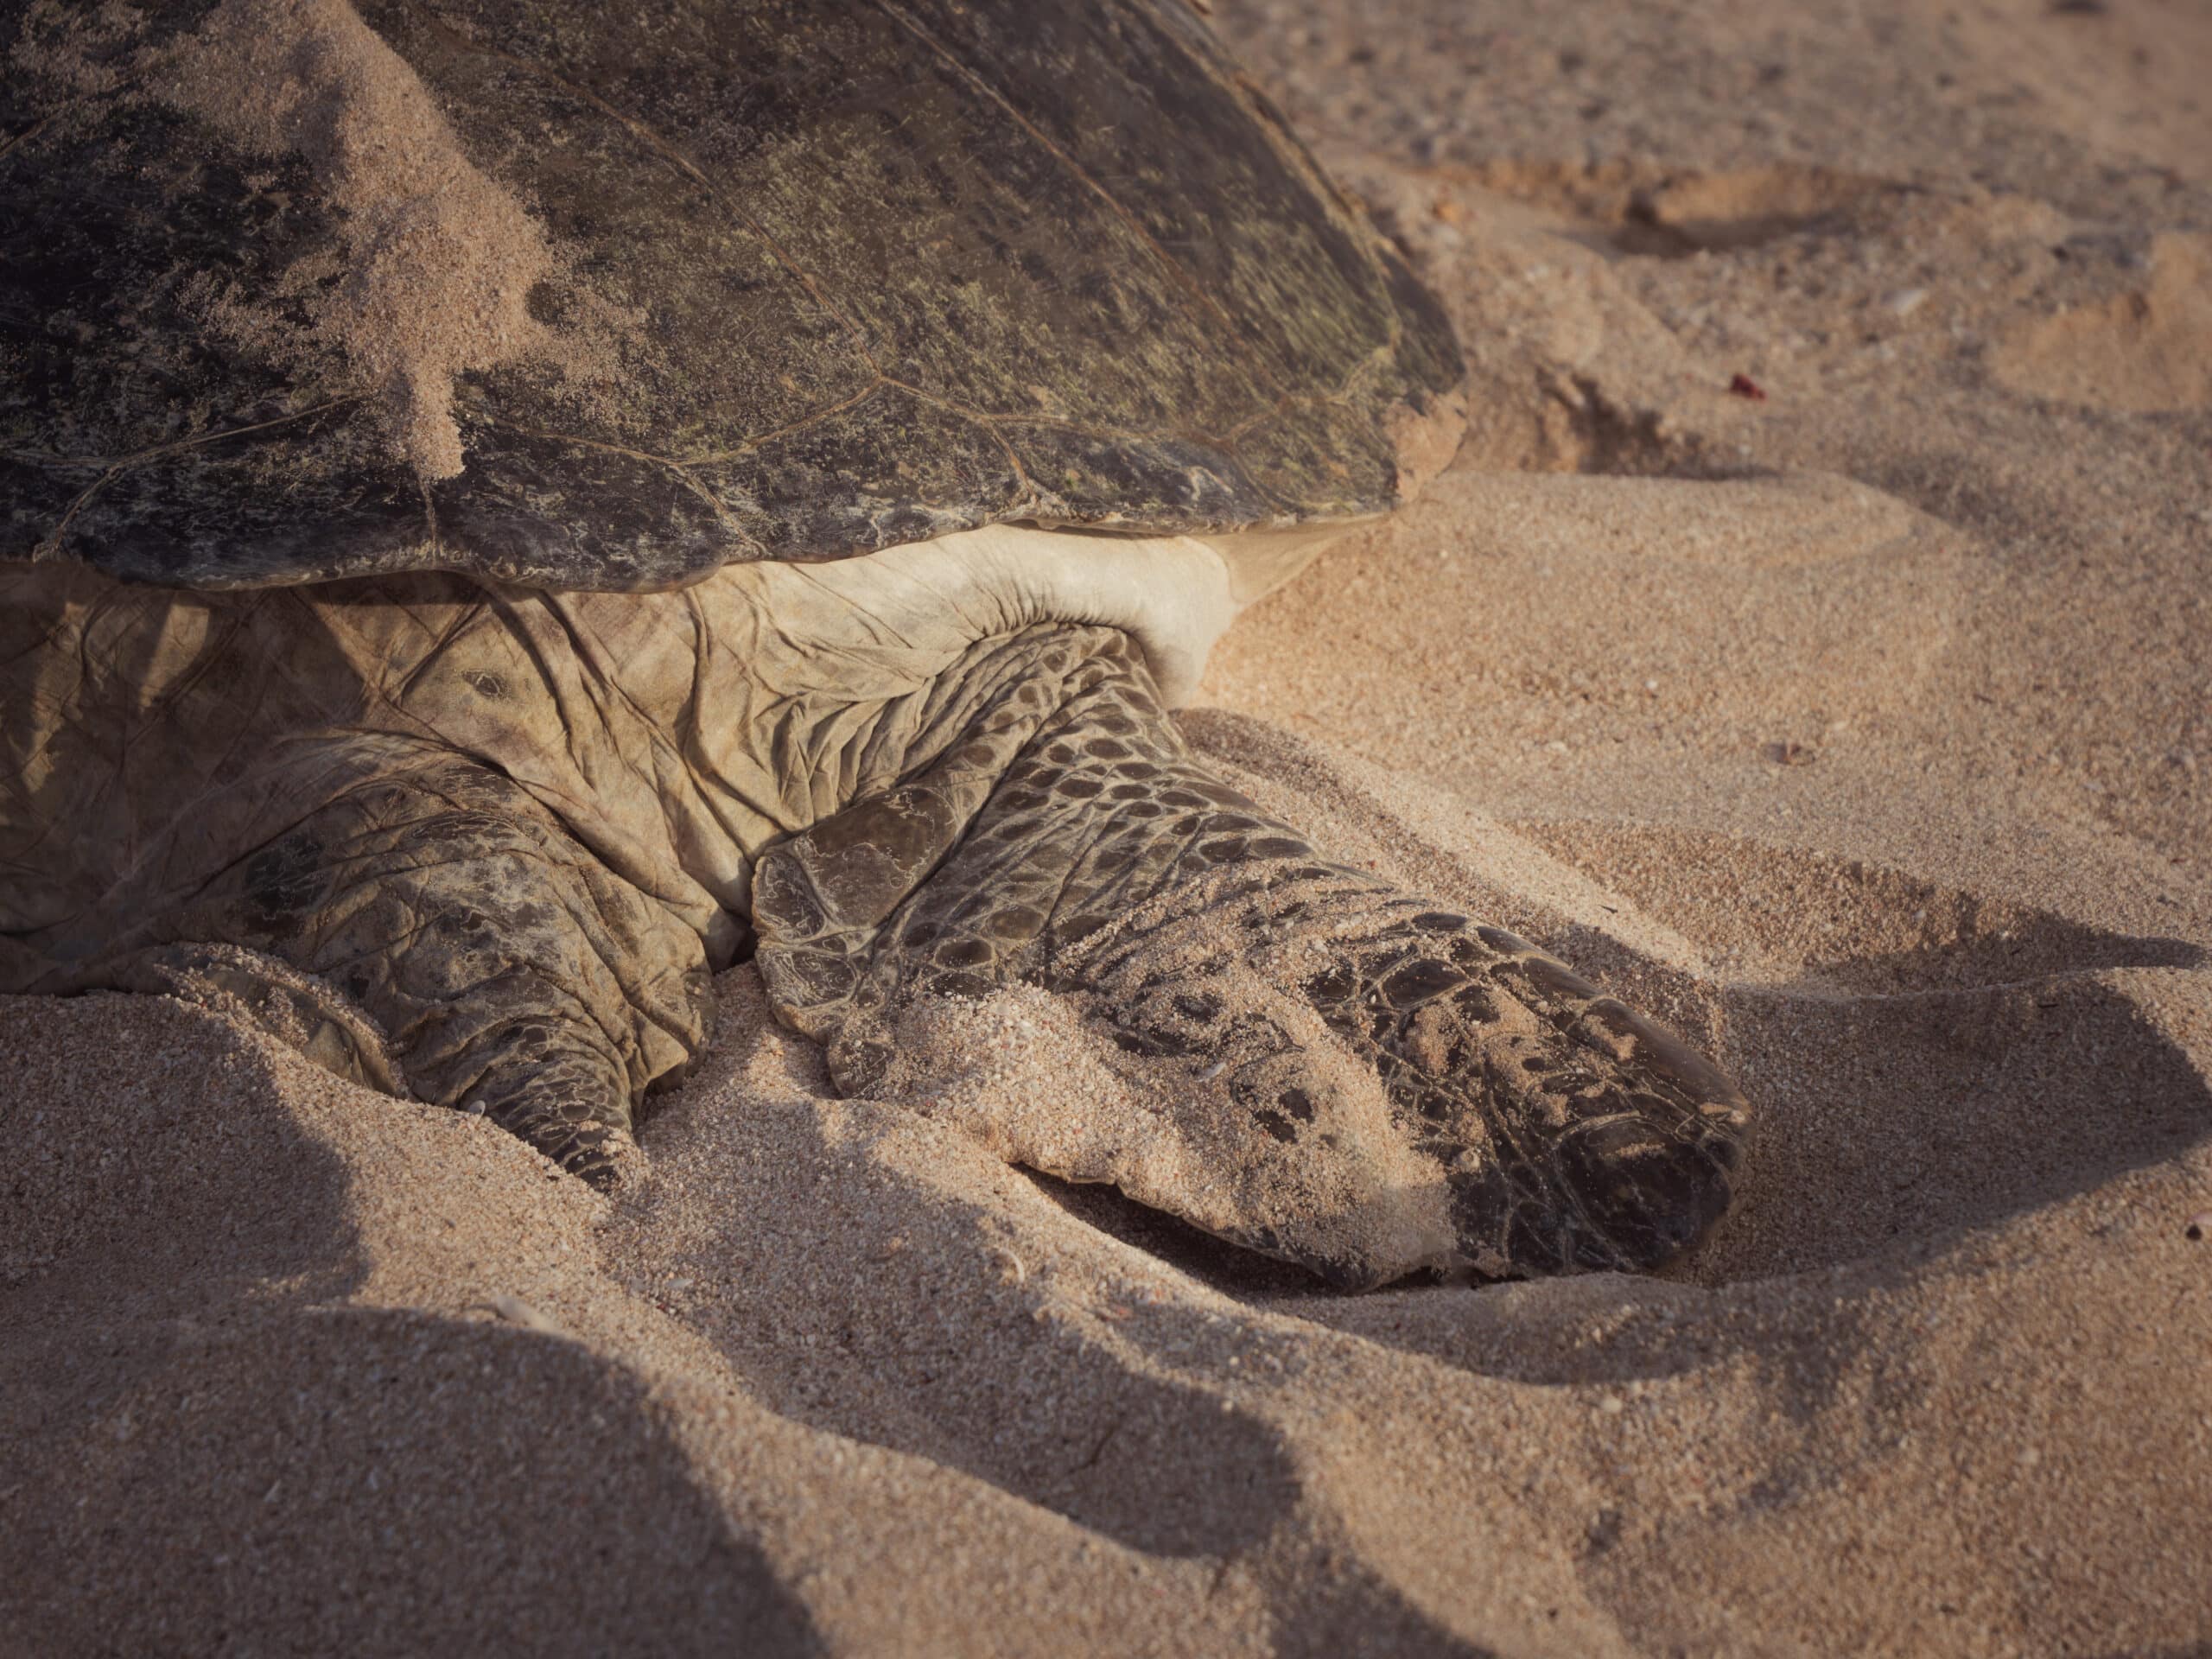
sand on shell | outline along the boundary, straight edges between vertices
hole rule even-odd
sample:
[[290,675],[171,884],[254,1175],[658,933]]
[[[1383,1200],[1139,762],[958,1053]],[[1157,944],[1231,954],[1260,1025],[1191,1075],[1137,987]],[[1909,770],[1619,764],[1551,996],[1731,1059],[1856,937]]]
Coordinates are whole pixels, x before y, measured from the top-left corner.
[[528,205],[476,166],[420,78],[346,0],[220,0],[193,29],[162,45],[137,45],[148,16],[123,0],[85,7],[54,0],[32,0],[14,57],[19,66],[76,94],[85,112],[150,102],[188,114],[249,157],[302,159],[340,226],[337,248],[302,257],[264,293],[199,272],[184,287],[188,312],[209,335],[251,359],[302,376],[319,368],[334,390],[369,395],[385,412],[392,452],[426,480],[455,477],[466,469],[466,449],[453,406],[456,378],[528,359],[553,369],[569,397],[597,397],[620,372],[613,341],[637,321],[588,290],[571,294],[585,327],[553,329],[531,314],[531,290],[569,276]]
[[2212,1642],[2212,326],[2189,281],[2212,215],[2212,120],[2167,63],[2202,37],[2187,9],[1649,7],[1218,0],[1216,22],[1454,308],[1475,365],[1475,432],[1417,505],[1247,615],[1217,652],[1191,736],[1237,785],[1341,855],[1523,932],[1713,1049],[1761,1114],[1738,1207],[1708,1243],[1667,1275],[1335,1295],[1113,1195],[1010,1168],[1007,1150],[1092,1173],[1062,1011],[1027,991],[934,1015],[973,1092],[842,1102],[743,967],[724,976],[714,1053],[646,1124],[647,1168],[608,1201],[482,1124],[347,1086],[245,1027],[159,997],[15,1001],[0,1014],[0,1650],[646,1651],[2183,1654]]

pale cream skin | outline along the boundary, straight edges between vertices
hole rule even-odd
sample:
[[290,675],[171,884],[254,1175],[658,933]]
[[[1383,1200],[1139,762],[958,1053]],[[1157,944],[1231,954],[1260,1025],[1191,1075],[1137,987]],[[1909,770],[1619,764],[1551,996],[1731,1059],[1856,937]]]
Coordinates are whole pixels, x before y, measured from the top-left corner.
[[[186,899],[219,868],[286,830],[308,800],[353,786],[429,747],[480,759],[527,790],[610,868],[677,915],[723,960],[749,907],[751,867],[763,849],[925,765],[956,741],[987,688],[964,685],[961,664],[988,643],[1044,624],[1122,628],[1137,642],[1171,707],[1193,695],[1211,646],[1243,607],[1302,568],[1325,535],[1141,538],[995,525],[840,562],[730,565],[689,588],[661,594],[550,593],[433,572],[313,587],[217,593],[125,587],[75,565],[10,566],[0,579],[0,928],[51,960],[75,960]],[[0,978],[23,985],[43,976],[39,963],[0,962]]]
[[[1167,1137],[1027,1142],[1026,1160],[1124,1190],[1356,1286],[1467,1252],[1478,1265],[1647,1265],[1677,1249],[1725,1205],[1746,1110],[1735,1088],[1677,1041],[1519,940],[1341,866],[1207,773],[1160,715],[1188,695],[1243,598],[1300,563],[1310,543],[1109,537],[1002,526],[833,563],[736,566],[679,592],[551,594],[440,572],[214,594],[124,585],[71,564],[0,566],[0,991],[121,988],[220,999],[345,1075],[489,1116],[580,1172],[613,1168],[640,1099],[697,1059],[713,1024],[712,979],[748,941],[779,1019],[823,1042],[839,1087],[871,1088],[902,1040],[883,1014],[935,988],[959,996],[1042,963],[1172,1062],[1163,1084],[1186,1109]],[[1320,1223],[1297,1235],[1215,1201],[1226,1192]],[[1435,1148],[1486,1195],[1468,1211]],[[1521,1227],[1532,1201],[1548,1235]]]

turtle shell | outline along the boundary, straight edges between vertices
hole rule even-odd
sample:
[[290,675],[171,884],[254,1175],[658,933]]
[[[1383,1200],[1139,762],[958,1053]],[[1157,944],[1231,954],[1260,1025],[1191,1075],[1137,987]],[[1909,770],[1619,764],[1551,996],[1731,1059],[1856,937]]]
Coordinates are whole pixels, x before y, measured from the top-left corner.
[[0,473],[7,496],[0,558],[69,557],[127,580],[219,588],[445,567],[554,588],[667,588],[738,559],[833,559],[999,520],[1205,533],[1368,516],[1396,505],[1421,435],[1456,429],[1460,357],[1442,311],[1180,0],[180,0],[145,9],[0,0]]

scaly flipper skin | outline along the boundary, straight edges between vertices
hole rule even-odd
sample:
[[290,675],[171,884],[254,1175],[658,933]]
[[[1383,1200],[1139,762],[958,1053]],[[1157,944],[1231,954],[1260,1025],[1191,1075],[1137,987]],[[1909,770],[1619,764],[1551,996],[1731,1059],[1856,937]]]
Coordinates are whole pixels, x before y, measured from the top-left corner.
[[672,594],[547,594],[435,574],[211,596],[118,584],[71,565],[0,566],[0,990],[124,989],[223,1001],[356,1082],[490,1114],[575,1168],[600,1167],[645,1093],[676,1079],[704,1045],[709,976],[741,950],[753,857],[847,804],[925,778],[956,748],[947,847],[1053,701],[1021,639],[1064,631],[1035,620],[1069,607],[1122,617],[1170,665],[1193,673],[1226,602],[1219,561],[1197,544],[1076,541],[1068,560],[1018,533],[995,529],[826,567],[747,566]]
[[[1238,1005],[1238,972],[1310,1003],[1336,1038],[1378,1071],[1404,1138],[1444,1172],[1459,1261],[1488,1274],[1652,1268],[1693,1243],[1725,1211],[1749,1115],[1734,1086],[1679,1041],[1518,938],[1320,858],[1305,839],[1208,774],[1167,719],[1141,661],[1123,636],[1100,629],[1033,629],[1003,644],[1032,661],[1031,673],[935,769],[902,791],[861,803],[766,855],[754,880],[760,964],[779,1014],[828,1045],[834,1077],[848,1093],[868,1089],[885,1072],[897,1013],[917,995],[976,995],[1020,978],[1082,997],[1123,1051],[1176,1058],[1200,1076],[1228,1075],[1230,1097],[1275,1140],[1295,1142],[1310,1131],[1326,1082],[1278,1018]],[[1256,1231],[1241,1241],[1290,1255],[1344,1286],[1375,1283],[1388,1269],[1353,1255],[1314,1256]]]
[[[534,798],[494,772],[451,756],[428,754],[411,770],[385,765],[368,781],[308,813],[285,835],[239,858],[172,927],[185,938],[243,944],[339,988],[378,1025],[415,1098],[486,1115],[578,1174],[602,1179],[631,1136],[633,1103],[650,1083],[674,1079],[706,1044],[711,985],[698,938],[588,852]],[[141,982],[136,958],[110,981],[126,988],[171,988]]]

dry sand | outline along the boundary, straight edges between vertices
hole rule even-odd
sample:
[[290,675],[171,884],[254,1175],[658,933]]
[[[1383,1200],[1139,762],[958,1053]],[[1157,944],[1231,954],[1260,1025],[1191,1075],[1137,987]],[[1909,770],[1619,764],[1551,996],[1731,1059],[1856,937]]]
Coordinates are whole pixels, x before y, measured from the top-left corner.
[[[610,1203],[478,1122],[382,1099],[211,1015],[156,998],[16,1001],[0,1012],[0,1651],[600,1651],[2193,1654],[2212,1633],[2212,99],[2202,90],[2212,16],[2191,0],[1831,8],[1447,0],[1218,0],[1217,22],[1326,155],[1414,251],[1457,314],[1477,365],[1475,437],[1419,505],[1249,615],[1218,652],[1192,735],[1251,791],[1342,853],[1522,931],[1709,1044],[1748,1087],[1762,1121],[1738,1209],[1695,1258],[1669,1275],[1332,1296],[1112,1196],[1011,1170],[956,1112],[830,1097],[813,1049],[772,1026],[749,969],[726,976],[714,1057],[646,1127],[651,1171]],[[979,1070],[1052,1098],[1053,1012],[1014,994],[955,1022]]]

